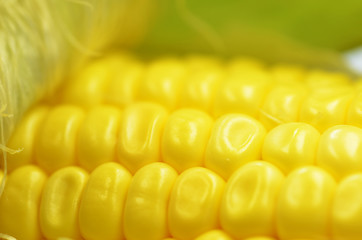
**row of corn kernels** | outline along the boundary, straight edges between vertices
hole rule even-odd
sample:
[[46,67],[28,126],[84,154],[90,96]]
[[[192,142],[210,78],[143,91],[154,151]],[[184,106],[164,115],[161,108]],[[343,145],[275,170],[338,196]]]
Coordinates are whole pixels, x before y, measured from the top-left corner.
[[286,174],[298,167],[308,165],[314,165],[324,168],[334,176],[337,180],[354,173],[362,171],[362,130],[356,126],[340,125],[328,129],[321,134],[313,127],[305,123],[290,123],[282,124],[268,132],[259,121],[242,114],[227,114],[215,120],[205,113],[194,109],[180,109],[170,114],[162,106],[151,103],[137,103],[129,105],[122,113],[118,108],[109,106],[98,106],[86,112],[78,107],[65,105],[56,107],[49,111],[46,107],[35,108],[22,122],[10,140],[8,146],[15,149],[23,147],[23,151],[17,154],[8,156],[9,169],[12,170],[24,164],[36,163],[48,173],[69,165],[78,165],[90,171],[104,162],[117,161],[133,173],[146,164],[161,161],[165,162],[180,172],[194,166],[205,166],[226,179],[239,167],[250,161],[259,160],[265,160],[273,164]]
[[159,240],[169,237],[180,240],[194,239],[198,236],[213,230],[220,229],[226,233],[215,232],[216,236],[224,235],[226,239],[246,239],[259,236],[285,240],[303,239],[320,240],[358,240],[362,234],[362,173],[351,175],[338,183],[322,168],[311,166],[296,169],[286,176],[274,165],[263,161],[255,161],[238,168],[227,181],[209,169],[197,167],[189,169],[179,175],[176,170],[164,163],[152,163],[141,168],[132,176],[128,170],[116,163],[106,163],[99,166],[90,175],[79,167],[67,167],[57,171],[48,177],[38,166],[29,165],[18,168],[10,174],[3,195],[0,200],[0,232],[11,235],[21,240],[40,239],[42,235],[47,239],[57,239],[61,238],[103,240],[123,239],[134,240]]
[[216,117],[229,113],[241,113],[249,115],[258,119],[269,129],[281,123],[300,121],[308,123],[322,131],[337,124],[349,124],[361,127],[362,107],[361,81],[354,83],[344,75],[340,74],[317,71],[311,71],[307,73],[302,70],[289,67],[278,66],[269,68],[264,67],[259,64],[244,60],[237,59],[225,65],[213,60],[197,57],[186,59],[160,59],[145,63],[123,56],[99,60],[90,64],[63,89],[60,102],[74,104],[88,108],[98,104],[109,104],[118,106],[122,108],[135,101],[150,101],[158,103],[171,110],[187,107],[191,107],[205,111]]

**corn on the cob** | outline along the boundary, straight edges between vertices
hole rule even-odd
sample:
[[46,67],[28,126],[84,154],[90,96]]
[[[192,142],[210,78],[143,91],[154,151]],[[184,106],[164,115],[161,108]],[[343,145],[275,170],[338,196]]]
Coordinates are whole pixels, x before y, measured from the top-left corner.
[[289,123],[281,124],[270,131],[266,133],[265,128],[256,120],[243,114],[227,114],[219,118],[214,122],[210,116],[198,110],[190,109],[181,109],[169,114],[162,106],[152,103],[136,103],[130,105],[122,112],[115,108],[108,106],[99,106],[87,112],[73,106],[60,106],[48,111],[42,106],[33,110],[17,130],[9,141],[9,146],[15,149],[26,147],[25,151],[18,155],[9,155],[9,165],[11,171],[19,166],[32,163],[36,163],[49,174],[62,167],[72,165],[79,165],[89,171],[102,163],[113,161],[119,162],[133,173],[146,164],[161,161],[165,162],[180,172],[192,167],[205,166],[217,173],[225,179],[229,178],[236,168],[250,161],[262,159],[275,165],[287,174],[296,168],[307,165],[314,165],[322,167],[327,170],[337,178],[342,178],[348,175],[362,170],[362,161],[360,152],[362,139],[362,132],[358,127],[343,125],[339,125],[328,129],[321,134],[312,126],[305,123]]
[[[354,88],[354,83],[347,77],[341,74],[318,71],[312,71],[308,73],[297,68],[283,66],[268,68],[258,63],[238,59],[226,64],[216,62],[201,58],[180,60],[176,59],[166,59],[156,60],[150,63],[144,63],[127,56],[113,56],[108,59],[100,60],[90,64],[88,68],[63,90],[63,102],[89,107],[98,104],[106,103],[123,107],[128,103],[145,100],[159,103],[172,110],[183,107],[191,107],[210,112],[211,116],[218,117],[227,113],[243,113],[259,119],[269,130],[281,123],[302,121],[310,124],[322,131],[334,125],[347,123],[362,126],[358,120],[360,116],[358,94]],[[116,73],[117,68],[124,70]]]
[[9,175],[4,193],[0,199],[0,232],[22,239],[124,239],[207,239],[284,240],[311,239],[356,240],[362,237],[361,227],[362,213],[361,195],[355,190],[362,186],[360,147],[362,140],[359,85],[342,75],[319,72],[307,73],[299,68],[279,67],[267,68],[259,63],[242,59],[234,60],[226,66],[214,59],[191,58],[183,60],[175,59],[162,59],[146,64],[132,58],[116,56],[90,64],[78,77],[61,91],[61,100],[52,102],[57,106],[43,104],[30,111],[8,142],[9,148],[25,148],[20,154],[9,156]]
[[306,239],[359,239],[361,235],[360,221],[362,214],[361,194],[358,190],[362,185],[362,174],[354,174],[337,183],[330,174],[320,168],[312,166],[300,168],[293,171],[287,177],[276,167],[264,161],[255,161],[238,168],[227,182],[215,173],[207,169],[197,167],[191,168],[179,175],[165,163],[153,163],[142,167],[132,178],[131,173],[117,163],[106,163],[99,166],[89,175],[81,168],[67,167],[53,173],[48,179],[43,171],[34,166],[24,166],[17,169],[10,174],[4,193],[0,201],[0,228],[3,233],[22,239],[39,239],[42,235],[47,239],[58,239],[62,237],[73,239],[163,239],[172,236],[176,239],[260,239],[256,236],[263,236],[267,239]]

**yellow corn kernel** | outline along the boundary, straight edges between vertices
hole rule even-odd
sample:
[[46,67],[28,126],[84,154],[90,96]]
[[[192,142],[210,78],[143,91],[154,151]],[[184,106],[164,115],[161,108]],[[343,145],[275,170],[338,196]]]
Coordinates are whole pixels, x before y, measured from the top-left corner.
[[168,237],[167,208],[171,189],[177,176],[177,172],[166,164],[164,163],[153,163],[145,166],[138,171],[134,176],[130,184],[125,206],[124,215],[124,231],[127,240],[142,240],[146,239],[151,240],[156,240]]
[[332,212],[332,225],[333,239],[338,240],[357,240],[361,239],[362,233],[362,191],[361,193],[362,185],[362,174],[356,174],[348,177],[344,179],[340,182],[338,186],[335,194],[333,207]]
[[225,179],[228,179],[229,177],[237,168],[246,163],[255,160],[259,160],[261,157],[261,150],[262,144],[266,131],[264,127],[259,122],[252,118],[241,114],[228,114],[218,119],[215,123],[206,151],[205,162],[205,166],[211,170],[217,173]]
[[[41,125],[48,110],[48,108],[44,106],[39,106],[29,112],[23,119],[17,127],[15,131],[9,140],[7,146],[12,149],[21,149],[22,151],[18,153],[8,155],[8,170],[11,171],[23,165],[30,164],[34,162],[34,144],[40,125]],[[1,161],[0,165],[2,165]]]
[[139,100],[146,100],[155,102],[163,105],[168,107],[168,109],[173,109],[177,107],[179,99],[180,91],[183,82],[182,78],[186,70],[184,65],[179,61],[175,59],[160,59],[151,63],[146,70],[144,77],[141,80],[138,95]]
[[[346,124],[347,122],[347,124],[356,126],[360,128],[362,128],[362,120],[361,122],[362,116],[362,91],[359,91],[358,95],[357,93],[356,95],[349,106],[347,114]],[[358,81],[362,83],[362,79]]]
[[223,179],[208,169],[197,167],[185,171],[178,177],[172,191],[169,204],[168,213],[169,228],[172,235],[178,239],[182,240],[193,239],[204,232],[218,227],[219,206],[225,183]]
[[43,235],[48,239],[70,238],[76,240],[81,238],[78,220],[78,215],[81,195],[87,180],[88,180],[88,174],[83,170],[77,167],[66,167],[59,170],[50,176],[44,187],[44,188],[40,205],[39,218],[40,225]]
[[270,79],[269,79],[263,75],[261,77],[257,74],[249,73],[244,73],[239,75],[235,75],[231,77],[225,81],[219,86],[215,95],[217,100],[214,102],[212,112],[215,117],[218,117],[224,114],[231,113],[241,113],[246,114],[253,117],[257,117],[259,115],[259,111],[269,90],[270,86]]
[[181,96],[180,107],[190,107],[198,109],[202,109],[203,111],[210,112],[215,99],[215,95],[218,86],[220,86],[222,78],[222,70],[219,68],[212,67],[199,70],[196,71],[192,71],[188,77],[184,81],[184,86],[181,92]]
[[286,174],[299,167],[307,165],[315,165],[315,157],[320,137],[320,133],[313,127],[305,123],[288,123],[280,125],[268,132],[264,140],[262,152],[262,159],[268,161],[276,166]]
[[75,164],[75,160],[76,142],[79,129],[84,117],[84,112],[80,109],[74,106],[62,105],[54,108],[50,110],[44,121],[43,125],[40,127],[39,132],[35,146],[35,155],[36,163],[43,169],[48,172],[52,172],[62,167]]
[[231,240],[233,239],[224,232],[220,230],[212,230],[210,231],[205,233],[201,235],[194,239],[197,240]]
[[211,129],[213,122],[212,118],[205,113],[197,110],[189,109],[183,109],[177,111],[170,115],[170,116],[166,123],[163,133],[162,143],[161,147],[162,151],[162,157],[163,161],[173,167],[178,171],[181,172],[191,167],[202,166],[206,147],[210,134]]
[[331,239],[330,232],[330,215],[332,204],[332,198],[337,185],[331,176],[321,169],[313,166],[308,166],[293,171],[287,178],[281,189],[278,200],[278,204],[276,212],[276,221],[278,236],[282,239],[314,239],[327,240]]
[[82,196],[79,212],[79,220],[80,230],[84,238],[88,240],[111,240],[124,239],[123,227],[123,212],[128,186],[131,180],[131,176],[129,172],[117,163],[106,163],[95,169],[91,174]]
[[138,103],[131,105],[125,109],[122,118],[120,129],[120,135],[118,139],[118,145],[117,147],[118,157],[121,164],[130,170],[131,173],[135,173],[138,169],[150,163],[160,161],[160,155],[161,157],[160,148],[161,136],[167,116],[166,110],[162,107],[156,104],[150,103]]
[[118,70],[112,73],[104,94],[104,101],[105,103],[114,105],[118,107],[123,108],[135,101],[138,93],[137,93],[139,86],[140,79],[142,76],[144,69],[145,68],[143,64],[133,59],[125,59],[117,66]]
[[308,123],[312,125],[321,132],[335,125],[340,124],[344,124],[346,120],[346,116],[348,108],[352,100],[354,94],[350,86],[344,87],[345,86],[340,87],[327,87],[315,90],[310,93],[306,98],[301,107],[300,112],[300,121]]
[[332,174],[338,179],[342,178],[356,172],[362,171],[362,129],[357,127],[344,125],[339,125],[341,126],[336,126],[329,129],[322,134],[321,137],[317,155],[316,164]]
[[130,58],[125,55],[123,56],[109,56],[89,63],[85,66],[83,70],[78,73],[74,78],[74,80],[69,82],[64,90],[62,98],[64,103],[75,104],[87,108],[100,104],[104,102],[104,97],[106,90],[111,78],[113,78],[119,71],[120,66]]
[[99,165],[105,162],[115,161],[116,145],[118,135],[118,131],[120,123],[120,111],[116,108],[108,106],[102,106],[100,107],[95,107],[88,112],[83,123],[80,127],[78,139],[77,158],[79,165],[89,171],[91,171]]
[[266,162],[257,161],[247,164],[240,168],[232,175],[227,183],[225,192],[221,204],[220,217],[222,228],[232,236],[238,239],[257,235],[274,236],[276,232],[275,229],[275,212],[279,190],[283,182],[284,177],[280,170]]
[[4,191],[0,199],[0,232],[14,237],[20,240],[37,240],[41,238],[41,233],[38,220],[38,208],[43,187],[46,180],[46,176],[44,172],[37,167],[28,165],[15,169],[7,180]]
[[261,122],[267,129],[271,129],[278,125],[283,123],[294,122],[298,120],[299,116],[299,112],[300,106],[303,100],[307,94],[306,92],[306,88],[300,84],[292,84],[294,85],[282,86],[277,86],[272,89],[267,96],[262,107],[260,111],[259,118]]

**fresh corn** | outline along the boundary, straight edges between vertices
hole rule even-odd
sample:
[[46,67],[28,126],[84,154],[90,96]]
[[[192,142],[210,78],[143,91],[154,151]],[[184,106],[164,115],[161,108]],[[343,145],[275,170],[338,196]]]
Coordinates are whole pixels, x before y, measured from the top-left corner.
[[261,121],[268,130],[282,123],[300,121],[308,123],[321,131],[338,124],[349,124],[361,127],[361,113],[359,84],[352,81],[346,75],[313,70],[308,72],[296,67],[281,66],[267,67],[258,62],[242,59],[236,59],[226,63],[212,59],[192,56],[184,59],[167,58],[144,62],[124,55],[110,57],[92,62],[65,87],[62,92],[61,102],[79,105],[88,108],[97,104],[109,104],[118,106],[122,108],[135,101],[150,101],[158,103],[172,111],[179,108],[191,107],[205,111],[215,118],[228,113],[240,113],[249,115]]
[[113,56],[90,63],[74,80],[62,88],[54,98],[35,107],[26,115],[8,142],[8,147],[14,149],[24,148],[21,153],[8,156],[9,175],[0,202],[0,232],[21,239],[137,239],[197,239],[294,240],[311,239],[356,240],[362,238],[362,196],[358,190],[362,185],[362,142],[360,94],[360,83],[353,82],[344,75],[317,71],[308,72],[297,67],[278,66],[267,67],[256,61],[237,59],[225,64],[214,58],[191,57],[183,59],[161,59],[146,63],[128,56]]
[[36,108],[26,117],[10,140],[8,147],[16,149],[25,147],[24,151],[17,155],[9,155],[8,167],[11,171],[22,165],[36,164],[49,174],[65,166],[78,165],[90,172],[104,162],[119,162],[133,174],[142,167],[150,163],[162,161],[168,164],[180,173],[191,167],[206,167],[227,180],[238,167],[248,162],[261,159],[273,164],[286,174],[299,167],[310,165],[315,165],[327,170],[337,179],[362,171],[362,132],[360,128],[349,125],[337,125],[328,129],[321,134],[313,126],[303,122],[283,123],[267,132],[262,124],[253,118],[242,114],[226,114],[215,120],[204,112],[194,109],[182,109],[169,113],[163,106],[153,103],[142,102],[129,105],[122,111],[115,107],[99,105],[87,112],[76,106],[61,105],[48,110],[43,106]]
[[179,175],[175,170],[165,163],[152,163],[143,167],[132,176],[129,171],[117,163],[105,163],[96,168],[89,176],[83,169],[76,167],[68,167],[58,170],[47,178],[45,173],[38,167],[29,165],[18,168],[10,174],[6,187],[0,202],[0,231],[20,239],[40,239],[42,235],[47,239],[58,239],[62,238],[75,239],[163,239],[171,236],[175,239],[260,239],[256,236],[263,236],[268,239],[360,239],[361,233],[362,204],[360,190],[362,186],[362,174],[353,174],[338,183],[328,172],[321,168],[309,166],[296,169],[286,176],[275,166],[264,161],[253,161],[238,168],[227,182],[215,173],[205,168],[193,167]]

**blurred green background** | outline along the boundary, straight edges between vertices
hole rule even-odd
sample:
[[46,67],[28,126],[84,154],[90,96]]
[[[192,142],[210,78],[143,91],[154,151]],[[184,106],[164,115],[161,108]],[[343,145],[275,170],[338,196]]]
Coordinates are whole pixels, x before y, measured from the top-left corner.
[[264,0],[180,0],[173,1],[167,0],[159,0],[154,19],[151,23],[149,30],[142,42],[137,48],[139,52],[151,54],[185,53],[190,52],[215,53],[225,56],[231,56],[245,54],[263,58],[268,61],[281,61],[309,63],[315,65],[335,66],[340,64],[338,58],[339,53],[362,44],[362,0],[347,0],[343,1],[329,0],[276,0],[272,1]]

